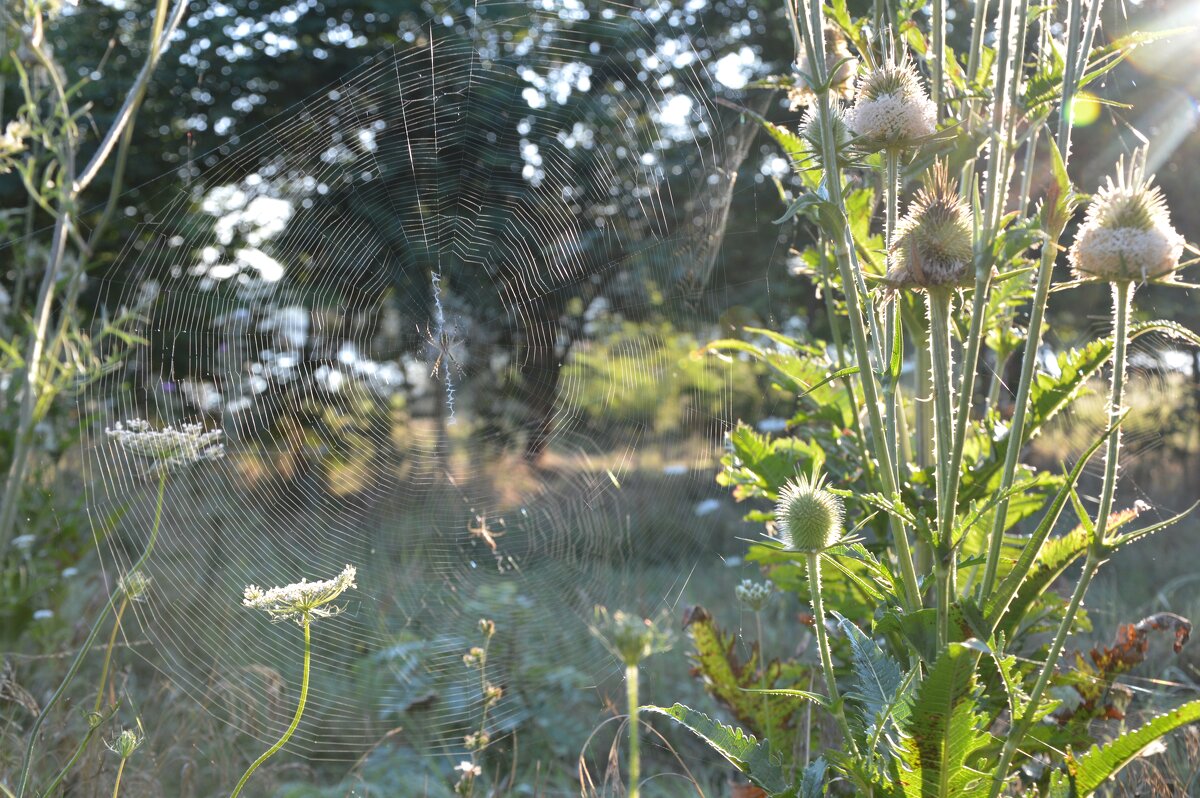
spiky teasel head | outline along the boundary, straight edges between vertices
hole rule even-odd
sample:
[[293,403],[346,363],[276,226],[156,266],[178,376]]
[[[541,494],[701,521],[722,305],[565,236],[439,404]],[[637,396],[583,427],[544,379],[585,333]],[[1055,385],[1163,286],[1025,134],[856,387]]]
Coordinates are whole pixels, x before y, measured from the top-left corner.
[[915,290],[960,285],[970,280],[973,257],[973,219],[968,205],[958,192],[956,183],[949,175],[944,163],[935,164],[926,182],[909,205],[908,212],[898,223],[890,245],[891,265],[885,279],[892,287]]
[[913,146],[922,139],[936,132],[937,108],[928,96],[915,67],[906,55],[898,60],[892,57],[879,66],[860,75],[856,86],[855,101],[847,116],[849,126],[865,145],[878,149],[902,150]]
[[806,553],[823,551],[839,543],[844,538],[844,505],[842,499],[825,488],[825,475],[800,476],[788,481],[779,491],[775,514],[775,524],[785,549]]
[[1178,268],[1185,242],[1171,225],[1167,205],[1158,187],[1152,185],[1152,177],[1145,174],[1145,149],[1136,151],[1127,165],[1123,157],[1118,163],[1116,181],[1110,176],[1094,197],[1069,253],[1069,262],[1078,279],[1114,282],[1160,280],[1171,277]]
[[[825,71],[830,84],[830,92],[834,97],[849,99],[854,96],[854,77],[858,68],[858,61],[849,49],[846,39],[837,25],[827,24],[824,29],[824,45]],[[807,53],[802,51],[795,64],[795,71],[801,75],[799,84],[790,89],[788,93],[790,109],[794,111],[803,106],[812,105],[817,97],[806,81],[815,78]]]
[[[814,105],[805,112],[798,131],[813,159],[812,165],[824,168],[824,164],[820,163],[823,151],[821,110]],[[853,160],[851,146],[854,136],[847,123],[845,110],[832,104],[827,110],[832,125],[834,145],[839,163],[843,167],[851,164]]]

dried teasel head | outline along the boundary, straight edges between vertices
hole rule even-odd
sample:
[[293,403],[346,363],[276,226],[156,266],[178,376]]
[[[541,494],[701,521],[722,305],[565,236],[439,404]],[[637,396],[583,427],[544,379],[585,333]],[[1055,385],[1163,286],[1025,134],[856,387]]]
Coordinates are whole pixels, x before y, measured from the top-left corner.
[[937,109],[929,97],[911,60],[906,55],[898,60],[892,57],[882,64],[860,75],[855,90],[855,101],[847,116],[849,126],[864,145],[878,149],[904,150],[916,145],[922,139],[936,133]]
[[809,553],[823,551],[840,542],[844,536],[844,504],[841,498],[825,488],[824,475],[811,477],[801,476],[788,481],[779,491],[775,512],[775,523],[782,543],[787,550]]
[[972,275],[973,249],[973,221],[970,208],[958,192],[956,183],[949,175],[945,164],[938,162],[932,169],[926,182],[909,205],[908,212],[897,224],[889,249],[891,265],[885,279],[892,288],[916,290],[960,285],[969,282]]
[[[830,91],[833,96],[848,100],[854,96],[854,78],[858,68],[858,61],[849,49],[846,39],[837,25],[827,24],[824,29],[824,45],[825,69],[830,85]],[[789,90],[788,95],[790,110],[796,111],[801,107],[814,104],[816,96],[805,80],[815,78],[807,53],[802,52],[795,62],[795,71],[801,75],[800,83]]]
[[1185,242],[1172,226],[1164,197],[1145,172],[1146,149],[1140,149],[1126,162],[1123,157],[1118,163],[1116,181],[1110,176],[1094,197],[1069,253],[1069,260],[1073,273],[1080,279],[1113,282],[1160,280],[1170,278],[1178,268]]

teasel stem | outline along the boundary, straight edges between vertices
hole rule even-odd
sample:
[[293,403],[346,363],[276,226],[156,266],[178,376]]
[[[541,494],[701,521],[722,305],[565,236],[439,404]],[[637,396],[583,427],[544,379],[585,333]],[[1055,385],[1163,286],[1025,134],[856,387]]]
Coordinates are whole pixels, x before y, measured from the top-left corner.
[[[872,364],[872,352],[867,340],[864,313],[859,303],[860,296],[867,302],[866,315],[877,343],[882,344],[845,217],[845,208],[827,88],[816,93],[821,132],[821,155],[825,170],[825,184],[839,220],[833,231],[838,264],[842,280],[853,345],[874,445],[880,460],[879,470],[885,495],[896,496],[897,488]],[[823,14],[820,0],[804,0],[809,25],[800,25],[789,0],[785,0],[793,25],[802,33],[809,60],[817,73],[814,77],[820,86],[827,80],[823,39]],[[921,606],[920,590],[906,532],[896,514],[889,514],[889,526],[894,540],[908,608],[913,609]],[[876,351],[876,358],[882,366],[882,348]]]
[[944,103],[946,99],[945,74],[945,26],[946,0],[932,0],[932,51],[933,66],[931,99],[937,109],[938,119],[942,117]]
[[[826,243],[822,235],[818,243],[819,249],[819,264],[822,292],[829,324],[838,360],[837,367],[839,371],[849,365],[840,317],[836,310],[836,306],[826,253]],[[859,405],[851,376],[846,376],[841,379],[851,409],[850,418],[851,428],[854,432],[858,453],[863,463],[871,462],[866,448],[865,436],[860,423],[857,409]]]
[[[1047,231],[1047,239],[1043,245],[1023,356],[1020,379],[1014,401],[1014,414],[1007,434],[1008,444],[999,487],[1000,499],[996,506],[980,596],[985,599],[994,589],[1009,504],[1008,492],[1013,483],[1020,453],[1035,368],[1042,340],[1042,327],[1062,227]],[[1070,56],[1065,67],[1059,123],[1055,142],[1065,169],[1070,156],[1071,115],[1069,107],[1080,77],[1074,67],[1076,59]],[[1068,55],[1075,53],[1079,45],[1079,32],[1082,0],[1068,0]],[[1083,53],[1081,70],[1086,67],[1087,53]]]
[[[902,404],[899,398],[899,380],[890,375],[884,387],[887,437],[893,470],[893,479],[899,484],[899,471],[901,459],[899,440],[900,415],[902,411]],[[885,199],[886,210],[885,223],[885,251],[889,251],[897,226],[900,185],[899,168],[899,151],[889,148],[885,153],[886,174]],[[896,301],[887,303],[885,310],[885,323],[886,337],[884,362],[889,366],[896,354],[893,348],[898,347],[903,348],[903,334],[896,335],[896,326],[901,322]]]
[[935,571],[937,579],[937,594],[936,598],[939,646],[945,646],[949,641],[949,608],[955,557],[952,547],[954,504],[952,490],[953,448],[953,406],[954,400],[951,376],[952,366],[949,321],[951,290],[947,288],[930,288],[927,294],[930,325],[929,334],[933,379],[933,397],[935,421],[935,451],[937,462],[935,469],[935,481],[937,492],[937,538],[935,542]]
[[848,722],[838,689],[825,623],[825,614],[823,604],[821,582],[821,558],[823,554],[819,552],[807,552],[807,562],[815,628],[824,677],[831,704],[835,710],[835,714],[845,738],[848,748],[853,755],[858,755],[857,746]]
[[1108,440],[1101,496],[1094,531],[1082,572],[1047,654],[1046,662],[1031,692],[1026,712],[1014,726],[1002,750],[1000,762],[991,791],[991,798],[998,798],[1003,788],[1006,774],[1021,739],[1032,723],[1090,583],[1100,566],[1106,561],[1109,551],[1106,539],[1108,520],[1111,513],[1117,478],[1121,431],[1118,425],[1121,419],[1125,378],[1128,325],[1131,310],[1132,284],[1126,281],[1113,284],[1114,340],[1113,363],[1108,411],[1110,428],[1115,427]]
[[305,709],[310,679],[311,651],[311,618],[305,617],[302,624],[304,635],[304,654],[302,680],[299,702],[295,714],[291,723],[281,738],[270,748],[251,764],[234,789],[231,798],[236,798],[240,793],[252,774],[268,759],[280,750],[289,740],[297,728]]
[[[114,599],[110,596],[59,686],[33,722],[30,730],[17,794],[17,798],[24,798],[30,779],[33,761],[33,755],[40,729],[49,713],[62,697],[70,684],[78,673],[84,659],[90,651],[103,624],[114,607]],[[126,574],[126,581],[137,573],[153,551],[160,527],[167,476],[167,472],[164,468],[160,473],[154,522],[146,548],[143,553]]]
[[626,688],[629,717],[629,752],[628,756],[629,798],[638,798],[640,791],[640,749],[639,720],[639,664],[626,664],[625,674]]

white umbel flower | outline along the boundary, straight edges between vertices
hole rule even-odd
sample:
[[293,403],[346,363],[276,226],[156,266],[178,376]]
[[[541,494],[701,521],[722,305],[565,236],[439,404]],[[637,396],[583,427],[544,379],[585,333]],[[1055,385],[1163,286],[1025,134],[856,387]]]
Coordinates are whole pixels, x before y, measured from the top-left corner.
[[1145,174],[1145,150],[1138,150],[1127,166],[1123,158],[1119,161],[1116,182],[1110,176],[1094,197],[1069,253],[1070,265],[1077,278],[1116,282],[1167,279],[1177,270],[1186,243],[1171,225],[1167,205],[1158,187],[1151,185],[1153,177]]
[[223,432],[219,429],[205,430],[201,424],[183,424],[177,429],[171,426],[156,430],[149,422],[139,419],[132,419],[125,422],[118,422],[114,427],[106,429],[106,434],[130,455],[150,462],[156,469],[170,469],[203,461],[216,460],[224,456]]
[[356,588],[356,567],[347,564],[339,575],[329,580],[310,582],[303,578],[300,582],[267,590],[251,585],[245,589],[243,603],[245,607],[264,611],[275,621],[294,620],[302,626],[315,619],[331,617],[340,613],[341,608],[330,604],[348,590]]
[[848,125],[865,144],[884,149],[906,149],[936,131],[937,111],[935,104],[930,100],[912,63],[906,57],[898,62],[890,61],[861,75],[857,84],[854,104],[847,114]]

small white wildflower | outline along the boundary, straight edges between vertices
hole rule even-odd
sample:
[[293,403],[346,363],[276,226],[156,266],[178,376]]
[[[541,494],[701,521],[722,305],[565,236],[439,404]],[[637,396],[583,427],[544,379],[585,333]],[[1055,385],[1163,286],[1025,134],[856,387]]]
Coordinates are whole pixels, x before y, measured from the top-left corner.
[[29,124],[22,120],[13,120],[8,123],[0,137],[0,175],[10,171],[17,155],[23,152],[26,148],[25,140],[32,136],[32,129]]
[[339,575],[329,580],[310,582],[306,580],[282,587],[276,587],[266,590],[253,585],[247,587],[244,592],[243,605],[249,608],[263,610],[275,621],[294,620],[302,627],[313,619],[332,617],[340,612],[341,608],[330,604],[346,591],[357,587],[355,582],[356,570],[355,566],[347,565]]
[[145,738],[131,729],[125,729],[111,742],[105,744],[109,749],[123,760],[128,759],[141,745]]
[[124,577],[119,580],[119,588],[129,601],[144,601],[150,587],[151,578],[136,572],[132,574]]
[[936,131],[937,108],[929,98],[911,61],[906,56],[898,62],[892,60],[861,75],[857,84],[855,103],[847,114],[847,124],[866,144],[883,149],[906,149]]
[[1110,176],[1094,197],[1069,253],[1069,263],[1078,279],[1095,279],[1112,282],[1169,278],[1177,268],[1186,243],[1171,225],[1167,205],[1159,189],[1151,184],[1154,177],[1145,175],[1145,150],[1139,150],[1126,166],[1123,158],[1119,163],[1116,182]]
[[130,455],[150,462],[155,469],[169,469],[199,462],[219,459],[224,456],[223,431],[219,429],[205,431],[201,424],[183,424],[177,429],[171,426],[156,430],[146,420],[132,419],[125,422],[118,422],[114,427],[106,429],[106,434]]
[[23,534],[12,539],[12,545],[19,550],[29,550],[36,541],[36,536],[29,534]]
[[455,767],[455,771],[460,773],[464,777],[468,777],[472,778],[479,777],[482,773],[481,767],[468,760],[463,760]]
[[749,579],[745,579],[735,587],[735,593],[737,600],[753,612],[758,612],[765,608],[770,601],[773,594],[771,586],[767,583],[757,583]]
[[62,579],[70,579],[78,575],[78,568],[72,566],[64,569],[61,573]]
[[33,619],[37,621],[49,620],[53,618],[54,614],[53,610],[47,609],[41,609],[33,612]]

